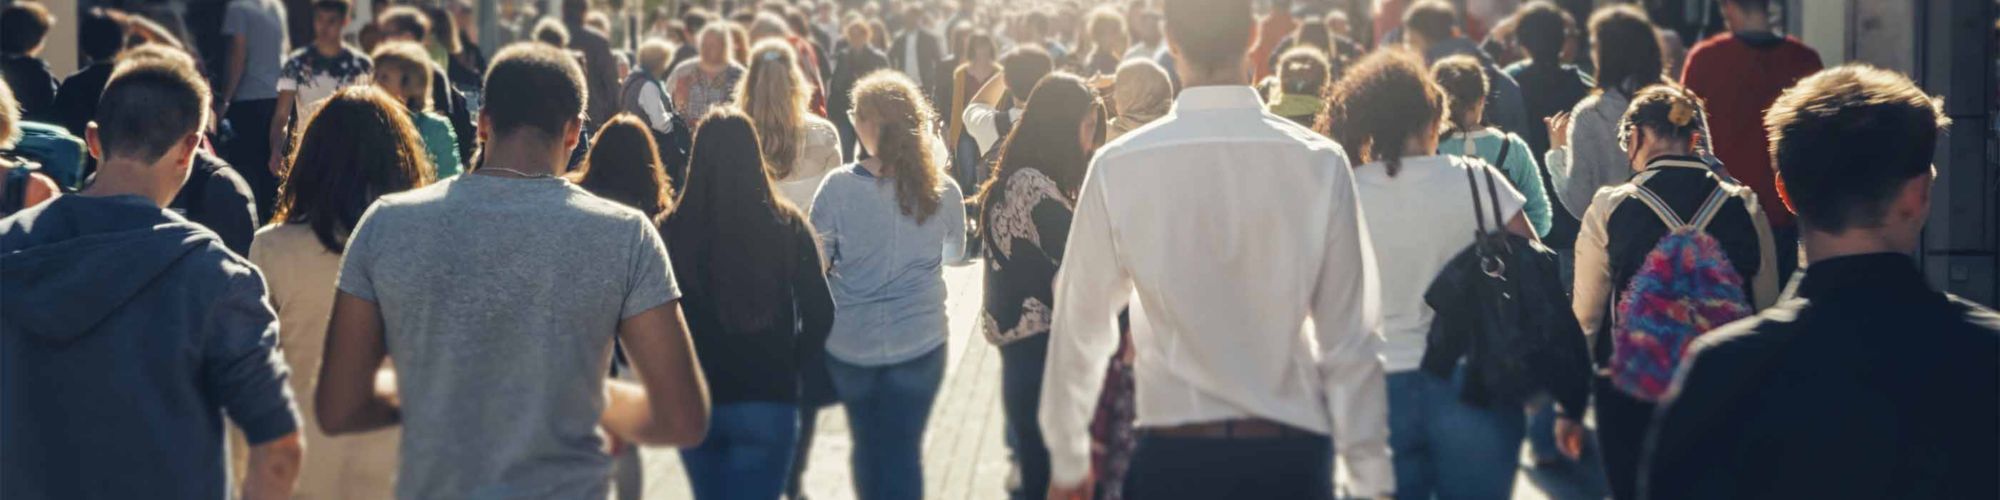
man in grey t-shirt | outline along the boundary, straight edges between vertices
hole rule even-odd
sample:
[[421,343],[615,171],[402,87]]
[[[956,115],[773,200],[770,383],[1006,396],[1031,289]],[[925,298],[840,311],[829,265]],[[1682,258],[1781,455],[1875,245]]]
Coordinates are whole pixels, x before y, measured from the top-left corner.
[[[608,492],[609,459],[599,426],[617,439],[680,446],[698,443],[705,432],[708,400],[678,304],[679,296],[659,234],[642,213],[593,196],[557,177],[579,138],[584,97],[581,73],[568,53],[536,44],[520,44],[501,52],[488,75],[486,90],[495,98],[480,116],[482,130],[491,130],[487,165],[449,182],[381,198],[357,226],[346,248],[316,402],[319,421],[329,436],[403,424],[398,492],[400,498],[603,498]],[[643,385],[605,380],[615,331]],[[373,381],[386,356],[395,358],[396,387],[377,387]]]

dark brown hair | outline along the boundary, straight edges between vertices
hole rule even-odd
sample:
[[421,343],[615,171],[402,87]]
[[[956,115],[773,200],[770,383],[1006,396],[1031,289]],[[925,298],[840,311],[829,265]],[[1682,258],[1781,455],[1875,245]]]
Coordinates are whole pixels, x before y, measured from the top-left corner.
[[1377,50],[1365,57],[1344,77],[1332,87],[1326,100],[1328,107],[1317,128],[1344,146],[1351,162],[1357,167],[1374,160],[1383,161],[1388,174],[1394,176],[1399,170],[1405,142],[1433,126],[1444,115],[1444,97],[1417,55],[1405,49]]
[[37,2],[23,1],[13,3],[0,10],[0,32],[5,32],[0,37],[0,53],[11,54],[22,54],[42,43],[56,20],[46,8]]
[[[1005,199],[1004,189],[993,189],[1011,173],[1024,168],[1033,168],[1048,176],[1066,196],[1074,198],[1080,189],[1090,157],[1079,142],[1080,126],[1087,115],[1096,120],[1101,109],[1093,92],[1079,76],[1065,72],[1056,72],[1045,77],[1035,86],[1026,103],[1019,121],[1000,146],[1002,153],[1001,159],[980,189],[981,207],[989,207]],[[982,208],[983,214],[990,208]]]
[[1464,130],[1475,128],[1480,124],[1474,123],[1465,123],[1473,110],[1486,100],[1489,87],[1489,82],[1480,61],[1475,57],[1461,54],[1439,59],[1431,68],[1434,79],[1445,93],[1449,106],[1449,126]]
[[639,210],[656,223],[663,221],[672,211],[673,194],[651,133],[643,121],[630,113],[620,113],[607,122],[592,139],[589,152],[577,171],[568,175],[584,189],[596,195]]
[[422,10],[409,6],[394,6],[381,13],[377,18],[377,22],[385,33],[406,33],[414,35],[417,42],[426,42],[430,36],[432,23]]
[[[378,45],[370,56],[375,66],[374,84],[386,89],[393,88],[401,95],[405,107],[414,112],[426,112],[432,109],[431,86],[442,83],[429,81],[432,76],[430,59],[421,46],[413,42],[386,42]],[[383,73],[394,73],[396,77],[393,82]]]
[[1184,59],[1183,65],[1206,69],[1228,68],[1231,64],[1240,64],[1250,47],[1255,30],[1255,22],[1249,0],[1164,0],[1166,36],[1179,48],[1179,56]]
[[192,134],[198,133],[205,123],[210,102],[209,86],[195,71],[193,60],[184,52],[157,45],[148,45],[127,51],[115,68],[101,95],[94,118],[102,154],[107,158],[125,157],[147,162],[156,161]]
[[1773,161],[1780,178],[1779,190],[1787,204],[1808,228],[1836,233],[1849,228],[1880,225],[1886,205],[1907,180],[1930,173],[1939,132],[1951,124],[1940,99],[1931,97],[1905,75],[1864,65],[1844,65],[1807,77],[1783,93],[1765,114],[1764,124],[1770,136]]
[[1643,127],[1663,136],[1679,139],[1693,138],[1706,120],[1705,103],[1690,90],[1675,84],[1668,83],[1649,86],[1635,93],[1620,122],[1619,131],[1631,127]]
[[274,221],[309,224],[322,246],[332,253],[342,253],[348,236],[371,204],[380,196],[420,187],[433,181],[434,171],[417,131],[405,110],[385,92],[372,86],[353,86],[335,92],[306,123],[298,146],[290,160],[291,166],[276,200]]
[[547,137],[559,137],[571,121],[578,120],[586,98],[582,73],[575,59],[565,50],[547,44],[527,43],[508,46],[498,54],[487,73],[484,84],[485,105],[481,112],[491,120],[492,130],[490,137],[497,139],[525,126]]
[[1593,43],[1593,57],[1596,63],[1595,81],[1598,91],[1615,91],[1628,94],[1648,85],[1662,82],[1664,69],[1658,38],[1644,12],[1631,4],[1602,7],[1589,19],[1589,30]]
[[735,110],[718,108],[701,120],[694,137],[686,188],[677,210],[665,222],[667,241],[675,269],[690,297],[712,305],[721,313],[723,326],[734,331],[716,334],[753,333],[770,328],[780,309],[792,306],[784,301],[787,279],[802,265],[818,266],[818,256],[802,256],[795,238],[799,231],[812,232],[802,213],[775,194],[761,154],[757,132],[749,117]]

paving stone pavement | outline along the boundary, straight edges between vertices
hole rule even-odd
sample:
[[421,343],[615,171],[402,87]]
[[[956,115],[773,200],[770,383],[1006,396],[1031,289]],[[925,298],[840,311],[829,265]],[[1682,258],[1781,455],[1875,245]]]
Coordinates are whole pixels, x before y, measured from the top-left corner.
[[[1004,483],[1009,470],[1007,451],[1003,439],[1004,416],[1000,406],[1000,361],[996,350],[975,332],[979,310],[982,274],[978,265],[947,268],[945,274],[949,292],[947,307],[951,326],[946,374],[927,432],[924,456],[926,499],[1005,499]],[[847,459],[852,446],[844,413],[836,406],[820,413],[817,434],[805,479],[805,495],[812,500],[854,500]],[[675,500],[692,498],[676,452],[670,449],[650,448],[642,450],[645,500]],[[1564,473],[1535,473],[1524,468],[1514,496],[1516,500],[1589,497]]]

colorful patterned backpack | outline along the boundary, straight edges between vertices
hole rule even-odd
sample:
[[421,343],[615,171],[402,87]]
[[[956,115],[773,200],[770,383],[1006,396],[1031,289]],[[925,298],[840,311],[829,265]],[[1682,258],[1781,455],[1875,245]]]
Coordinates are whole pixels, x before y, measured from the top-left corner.
[[1611,334],[1614,348],[1609,367],[1614,387],[1643,401],[1657,402],[1666,394],[1687,347],[1697,336],[1722,325],[1750,316],[1755,312],[1744,290],[1744,281],[1721,248],[1717,240],[1704,230],[1729,197],[1718,188],[1700,207],[1692,221],[1682,221],[1657,194],[1641,185],[1636,187],[1636,197],[1654,211],[1670,230],[1647,255],[1616,305]]

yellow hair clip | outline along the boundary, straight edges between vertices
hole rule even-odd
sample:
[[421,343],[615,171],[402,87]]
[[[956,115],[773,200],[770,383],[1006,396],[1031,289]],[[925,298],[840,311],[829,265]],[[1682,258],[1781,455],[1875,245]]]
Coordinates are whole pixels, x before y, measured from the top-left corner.
[[1671,105],[1671,109],[1668,117],[1669,121],[1677,127],[1687,127],[1694,117],[1695,113],[1694,107],[1683,101],[1675,100]]

